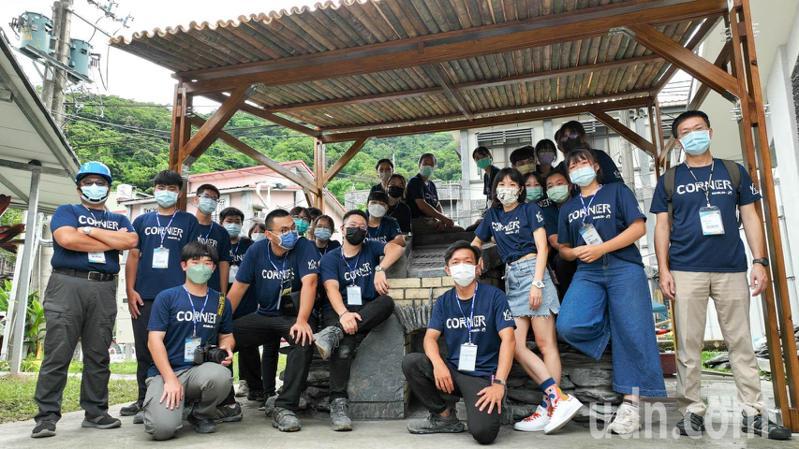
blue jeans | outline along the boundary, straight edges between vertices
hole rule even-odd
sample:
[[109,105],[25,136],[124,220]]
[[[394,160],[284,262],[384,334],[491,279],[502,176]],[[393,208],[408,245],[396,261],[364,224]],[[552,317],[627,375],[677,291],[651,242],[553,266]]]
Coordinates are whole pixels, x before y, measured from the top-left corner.
[[640,265],[623,261],[611,256],[604,256],[603,261],[589,265],[580,263],[563,301],[557,321],[557,332],[560,338],[587,355],[599,360],[610,341],[612,348],[613,390],[622,394],[635,394],[634,388],[640,396],[665,397],[666,393],[656,339],[652,312],[651,297],[645,272]]

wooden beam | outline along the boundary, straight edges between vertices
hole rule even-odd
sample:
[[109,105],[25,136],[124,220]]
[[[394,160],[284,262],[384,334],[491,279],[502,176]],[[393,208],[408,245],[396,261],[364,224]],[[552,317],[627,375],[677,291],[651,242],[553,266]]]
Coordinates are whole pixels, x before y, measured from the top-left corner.
[[696,19],[726,12],[726,0],[654,0],[645,2],[625,2],[582,9],[564,14],[548,15],[517,22],[496,24],[381,43],[274,60],[176,73],[177,77],[191,84],[192,91],[198,93],[226,90],[238,85],[256,83],[269,85],[297,83],[397,69],[504,52],[586,38],[606,33],[611,29],[625,26],[631,23],[662,23]]
[[[288,128],[313,137],[318,137],[320,133],[317,129],[313,129],[279,116],[262,108],[245,103],[240,104],[240,110],[274,123]],[[202,95],[217,102],[223,103],[228,97],[219,93],[212,93],[208,94]]]
[[655,145],[642,137],[636,132],[632,130],[608,114],[598,107],[592,107],[588,109],[596,119],[612,129],[635,146],[643,150],[652,156],[657,158],[657,153]]
[[[708,17],[699,27],[697,31],[686,44],[685,47],[693,52],[702,42],[710,31],[714,28],[716,24],[723,15],[720,15],[712,17]],[[671,64],[667,71],[663,74],[653,90],[659,93],[670,81],[679,68],[678,66]]]
[[363,147],[368,137],[360,137],[354,142],[341,158],[336,161],[331,168],[327,170],[324,176],[324,184],[328,184]]
[[[701,107],[710,91],[710,87],[705,84],[701,84],[696,93],[688,105],[687,110],[695,110]],[[726,72],[726,68],[730,61],[732,47],[731,42],[727,42],[723,47],[715,61],[714,64]]]
[[[504,107],[479,111],[474,115],[481,116],[486,114],[490,114],[510,112],[517,112],[520,110],[528,110],[538,108],[548,108],[561,107],[581,103],[586,104],[590,103],[599,104],[609,101],[617,101],[622,98],[631,98],[635,96],[642,97],[650,95],[649,89],[627,92],[620,94],[616,94],[600,96],[571,100],[556,100],[522,106]],[[421,124],[427,122],[451,120],[461,118],[460,114],[456,113],[411,119],[405,119],[397,121],[375,123],[360,125],[341,125],[326,127],[321,129],[325,135],[332,135],[331,132],[352,132],[362,130],[364,131],[378,129],[384,127]]]
[[424,70],[435,83],[443,89],[443,93],[449,102],[460,111],[462,115],[468,119],[472,119],[472,113],[469,109],[464,97],[463,97],[458,89],[454,87],[454,84],[449,76],[439,63],[423,67]]
[[650,25],[646,24],[633,24],[626,27],[634,34],[637,41],[685,71],[703,83],[707,84],[726,98],[732,101],[740,97],[737,81],[731,75],[684,47]]
[[[313,189],[314,185],[308,180],[286,168],[276,161],[259,152],[237,138],[223,131],[218,131],[218,138],[234,149],[251,158],[274,171],[288,180],[298,185],[304,189]],[[206,121],[201,118],[195,116],[190,118],[191,124],[200,128],[205,125]]]
[[[385,137],[475,128],[486,126],[521,122],[588,113],[591,105],[582,105],[578,104],[573,106],[553,107],[533,111],[476,118],[472,120],[457,120],[429,124],[401,126],[354,132],[345,132],[325,135],[323,139],[326,143],[348,141],[372,137]],[[649,98],[642,97],[613,101],[609,101],[602,103],[603,110],[617,110],[642,107],[652,102]]]
[[[562,68],[539,73],[515,75],[491,80],[482,80],[453,84],[452,88],[461,91],[503,86],[509,84],[539,81],[561,76],[570,76],[624,67],[631,65],[647,64],[663,60],[660,56],[653,54],[612,61],[585,64],[577,67]],[[265,109],[272,112],[283,112],[287,113],[339,106],[405,99],[434,94],[439,94],[444,91],[441,87],[426,88],[351,97],[337,98],[311,102],[296,103],[269,107]]]
[[326,183],[324,178],[325,166],[325,149],[324,144],[320,139],[316,138],[314,141],[314,168],[313,166],[315,185],[314,196],[315,201],[314,206],[323,210],[323,190]]
[[188,97],[181,83],[177,83],[175,87],[172,112],[170,141],[169,152],[169,169],[177,172],[181,171],[182,162],[181,155],[181,149],[187,141],[185,138],[186,132],[184,124],[187,112],[186,101]]
[[239,86],[231,94],[202,126],[198,130],[181,150],[181,158],[189,163],[201,156],[216,139],[218,133],[235,113],[247,97],[250,91],[250,86]]

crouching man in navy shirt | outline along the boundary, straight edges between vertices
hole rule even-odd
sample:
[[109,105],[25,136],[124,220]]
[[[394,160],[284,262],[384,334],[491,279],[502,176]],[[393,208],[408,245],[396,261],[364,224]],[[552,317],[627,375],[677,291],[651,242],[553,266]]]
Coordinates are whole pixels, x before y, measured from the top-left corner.
[[154,363],[148,371],[146,398],[143,404],[145,430],[157,440],[165,440],[173,437],[182,427],[185,405],[193,405],[187,418],[197,433],[215,433],[215,421],[219,414],[217,407],[226,397],[232,385],[232,376],[227,367],[232,363],[232,352],[235,345],[231,304],[217,291],[210,288],[207,284],[219,260],[214,248],[196,241],[185,245],[181,252],[181,267],[186,274],[186,280],[183,285],[167,289],[158,294],[153,303],[148,328],[148,346]]
[[[505,294],[495,287],[477,282],[479,251],[465,240],[452,243],[445,253],[445,272],[453,278],[456,286],[436,299],[424,338],[424,353],[413,353],[406,355],[403,361],[403,371],[410,387],[430,413],[426,419],[412,421],[407,425],[411,434],[454,433],[465,431],[464,426],[456,417],[454,404],[447,403],[442,394],[461,396],[465,402],[468,428],[474,439],[481,444],[489,444],[494,441],[500,429],[501,405],[506,392],[506,382],[514,357],[514,321]],[[438,341],[442,334],[448,349],[446,361],[441,355]]]
[[[301,430],[301,424],[295,413],[298,408],[300,395],[304,389],[312,356],[313,323],[311,317],[317,291],[318,279],[319,254],[313,243],[298,234],[296,223],[287,210],[275,209],[265,217],[265,239],[254,243],[246,253],[229,294],[232,303],[237,309],[248,290],[258,299],[257,311],[234,320],[234,333],[240,349],[255,348],[265,344],[264,357],[266,366],[276,366],[277,353],[267,349],[276,339],[285,338],[290,345],[287,356],[283,387],[273,406],[267,407],[267,414],[273,417],[272,425],[280,431],[292,432]],[[232,387],[225,404],[235,404]]]
[[342,233],[345,237],[343,246],[327,252],[321,259],[321,273],[328,300],[322,307],[322,317],[325,328],[314,336],[315,343],[323,359],[331,358],[330,379],[330,413],[332,428],[337,431],[348,431],[353,428],[348,412],[348,398],[347,391],[351,367],[357,346],[370,330],[381,324],[394,312],[394,300],[387,295],[389,287],[385,272],[403,255],[403,249],[395,243],[385,243],[367,240],[367,218],[365,213],[359,210],[351,210],[344,215]]
[[80,166],[76,181],[81,204],[60,206],[52,217],[51,226],[53,241],[52,273],[45,294],[44,308],[46,321],[45,353],[36,387],[35,398],[39,411],[35,418],[36,424],[31,436],[35,438],[55,436],[56,422],[61,418],[61,402],[69,365],[77,343],[81,339],[84,355],[84,366],[81,387],[81,406],[86,412],[82,426],[106,429],[121,426],[120,420],[108,416],[109,347],[111,343],[117,310],[116,303],[117,277],[120,251],[134,248],[139,240],[127,217],[104,210],[112,180],[109,168],[100,162],[87,162]]

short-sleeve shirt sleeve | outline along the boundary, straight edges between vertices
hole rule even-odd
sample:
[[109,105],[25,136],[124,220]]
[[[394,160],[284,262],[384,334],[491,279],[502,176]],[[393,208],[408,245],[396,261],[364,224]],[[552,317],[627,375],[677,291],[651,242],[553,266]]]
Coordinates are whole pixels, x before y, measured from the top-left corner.
[[443,308],[444,308],[443,304],[446,298],[446,294],[439,297],[434,304],[431,313],[428,323],[427,328],[437,330],[443,332],[444,328],[445,315]]

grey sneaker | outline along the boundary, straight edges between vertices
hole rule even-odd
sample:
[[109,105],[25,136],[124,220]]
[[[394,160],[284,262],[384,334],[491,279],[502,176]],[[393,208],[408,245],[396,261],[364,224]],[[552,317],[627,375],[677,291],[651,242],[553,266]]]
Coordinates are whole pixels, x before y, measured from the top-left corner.
[[348,400],[345,398],[335,398],[330,404],[330,410],[331,426],[334,431],[352,431],[352,422],[348,412]]
[[40,438],[51,437],[56,435],[56,423],[51,421],[42,421],[37,423],[32,432],[31,435],[32,438]]
[[107,429],[117,428],[121,426],[121,420],[111,417],[108,413],[97,417],[91,418],[85,417],[80,427],[88,428]]
[[143,410],[136,413],[133,419],[133,424],[143,424],[144,422],[144,417]]
[[295,432],[301,430],[301,424],[295,413],[293,411],[283,408],[275,407],[272,414],[273,416],[272,426],[283,432]]
[[248,385],[246,380],[241,380],[240,379],[238,388],[235,394],[235,397],[244,397],[248,396],[249,392],[249,390]]
[[205,434],[212,433],[216,432],[216,426],[214,420],[206,418],[200,418],[191,414],[188,416],[188,420],[191,424],[195,432]]
[[426,419],[411,420],[407,426],[408,431],[412,434],[454,433],[464,432],[465,428],[464,424],[458,420],[454,410],[451,410],[450,415],[446,417],[431,412]]
[[328,360],[340,342],[344,335],[342,330],[336,326],[329,326],[314,335],[314,342],[318,350],[320,355],[323,360]]
[[142,403],[137,401],[127,406],[121,408],[120,413],[121,416],[134,416],[142,410]]
[[217,407],[218,415],[215,420],[217,423],[226,422],[237,422],[241,421],[243,417],[243,413],[241,407],[237,402],[232,403],[234,404],[221,405]]

